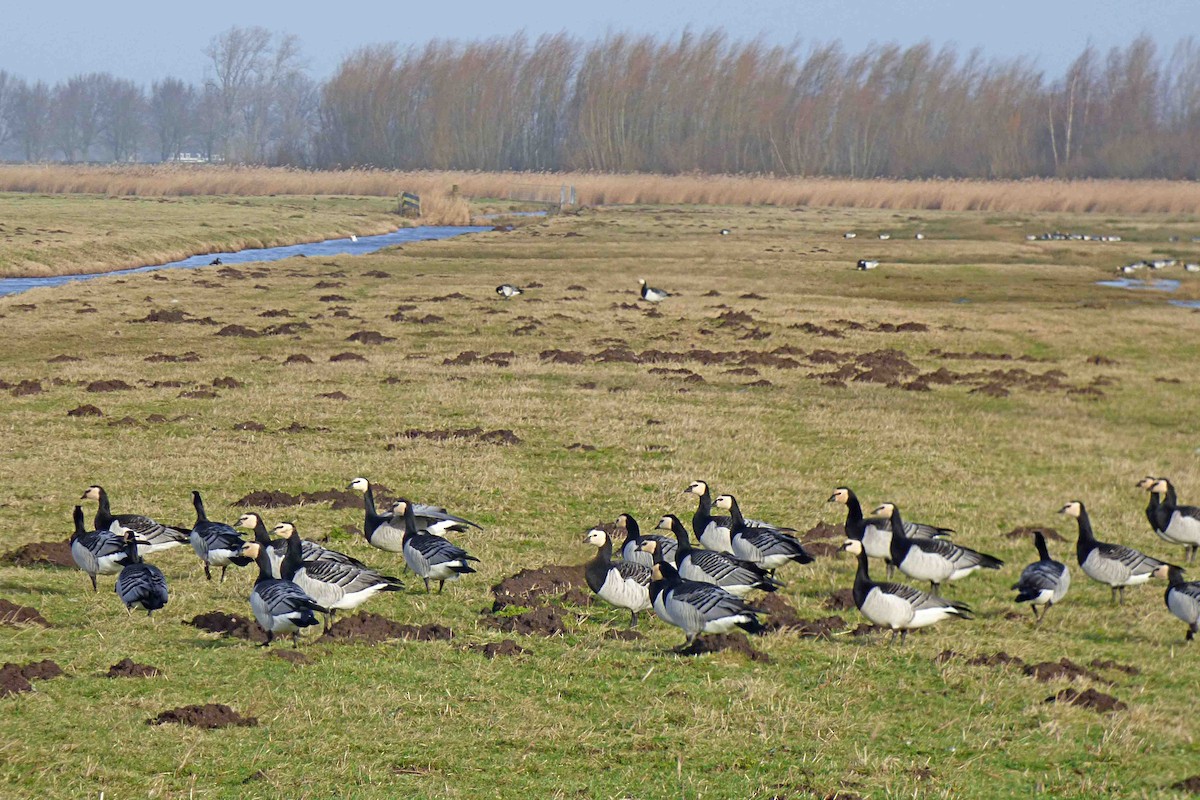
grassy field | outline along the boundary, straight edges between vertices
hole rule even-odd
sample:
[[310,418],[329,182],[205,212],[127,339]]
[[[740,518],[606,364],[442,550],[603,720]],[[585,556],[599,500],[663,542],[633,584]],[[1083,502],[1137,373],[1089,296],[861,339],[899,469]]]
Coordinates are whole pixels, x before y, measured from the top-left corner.
[[[440,502],[487,528],[454,538],[481,559],[480,571],[432,597],[417,588],[376,598],[364,608],[404,623],[449,625],[450,641],[301,643],[308,663],[294,665],[245,641],[201,632],[181,622],[214,610],[246,615],[253,570],[234,571],[223,585],[206,583],[190,549],[156,556],[171,585],[171,604],[152,620],[124,614],[105,577],[96,596],[80,571],[0,565],[0,598],[38,609],[53,626],[0,627],[0,663],[54,659],[67,674],[2,701],[0,792],[4,797],[679,797],[1186,797],[1172,786],[1199,773],[1193,701],[1196,652],[1162,602],[1162,582],[1134,589],[1120,609],[1074,565],[1074,528],[1054,513],[1069,499],[1085,500],[1100,537],[1180,560],[1149,531],[1136,481],[1147,473],[1172,477],[1186,503],[1200,494],[1196,431],[1200,316],[1157,295],[1095,286],[1120,263],[1163,255],[1197,260],[1200,218],[801,208],[629,207],[537,220],[515,230],[412,245],[372,255],[106,278],[0,299],[3,446],[0,550],[66,537],[78,495],[93,482],[107,487],[115,508],[190,525],[190,490],[202,490],[213,518],[233,522],[247,492],[339,490],[360,474],[421,502]],[[671,653],[683,634],[651,618],[634,641],[606,638],[627,616],[603,605],[562,607],[565,635],[510,635],[493,626],[491,585],[524,568],[585,562],[584,529],[629,511],[649,529],[664,511],[689,519],[695,504],[680,492],[695,478],[737,495],[746,514],[806,529],[844,516],[824,500],[843,483],[870,504],[894,500],[908,518],[955,527],[958,541],[1004,558],[1007,566],[945,589],[977,610],[975,621],[950,621],[890,649],[881,635],[855,636],[859,612],[825,608],[831,593],[852,585],[852,561],[830,557],[782,571],[782,596],[804,619],[843,617],[830,639],[779,632],[753,639],[765,663],[729,651],[688,658]],[[1029,540],[1005,534],[1027,524],[1059,529],[1050,551],[1073,568],[1073,591],[1038,629],[1007,589],[1035,554]],[[396,575],[403,563],[351,533],[362,513],[315,503],[262,511]],[[224,702],[259,725],[210,731],[146,721],[178,705]],[[1014,665],[972,664],[1002,652],[1031,664],[1069,659],[1092,675],[1041,681]],[[1069,688],[1110,694],[1128,707],[1108,713],[1046,700]],[[1027,242],[1024,235],[1058,229],[1122,235],[1122,243]],[[411,431],[511,430],[520,443],[412,437]],[[162,670],[158,678],[107,679],[106,669],[125,656]],[[654,310],[636,301],[637,277],[677,294]],[[508,639],[526,652],[489,660],[472,646]],[[222,219],[224,205],[195,200],[192,219]],[[492,293],[505,280],[529,289],[509,302]],[[86,214],[90,200],[60,198],[62,213]],[[0,198],[6,221],[30,200]],[[349,339],[367,330],[391,339],[373,346]],[[1181,297],[1196,297],[1197,277],[1182,275]],[[854,271],[857,258],[880,258],[878,271]],[[103,416],[69,416],[88,404]]]

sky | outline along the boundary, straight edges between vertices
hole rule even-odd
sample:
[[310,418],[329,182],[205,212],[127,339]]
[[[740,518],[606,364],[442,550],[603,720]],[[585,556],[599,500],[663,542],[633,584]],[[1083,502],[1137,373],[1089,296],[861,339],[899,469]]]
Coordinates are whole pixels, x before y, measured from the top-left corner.
[[84,72],[106,72],[144,84],[170,75],[198,83],[206,77],[204,49],[214,36],[232,26],[257,26],[298,36],[314,79],[329,78],[343,58],[361,46],[386,43],[420,44],[432,39],[483,39],[525,31],[530,37],[565,32],[586,40],[600,39],[609,31],[672,37],[686,30],[724,29],[733,40],[760,38],[771,44],[815,44],[838,40],[852,53],[875,43],[955,45],[961,55],[978,46],[986,57],[1006,59],[1025,56],[1050,77],[1057,77],[1089,42],[1103,50],[1124,45],[1142,32],[1152,38],[1165,56],[1183,36],[1200,36],[1200,0],[769,0],[594,0],[590,2],[523,0],[511,5],[473,0],[422,2],[211,0],[183,4],[135,0],[107,2],[66,0],[42,3],[8,2],[0,19],[0,69],[24,78],[54,83]]

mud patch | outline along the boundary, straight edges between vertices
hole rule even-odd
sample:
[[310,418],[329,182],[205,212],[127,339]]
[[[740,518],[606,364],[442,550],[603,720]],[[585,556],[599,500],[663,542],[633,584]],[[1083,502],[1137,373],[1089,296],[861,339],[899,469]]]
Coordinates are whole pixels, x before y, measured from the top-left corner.
[[942,664],[955,659],[965,659],[966,664],[972,666],[987,666],[991,667],[1008,666],[1022,667],[1026,664],[1023,659],[1010,655],[1002,650],[992,654],[982,654],[969,657],[961,653],[951,650],[944,650],[934,658],[935,663]]
[[[426,439],[436,441],[445,441],[451,439],[461,438],[474,439],[483,443],[509,445],[519,445],[523,441],[510,429],[500,429],[487,431],[479,427],[469,428],[434,430],[428,430],[410,429],[399,434],[402,437],[410,439]],[[389,445],[389,449],[394,449],[394,445]]]
[[[330,502],[333,510],[361,510],[363,506],[363,497],[361,493],[348,490],[327,490],[312,492],[304,492],[295,495],[279,490],[256,490],[233,502],[231,506],[247,508],[278,508],[299,505],[307,503]],[[380,506],[389,505],[390,490],[380,484],[372,484],[373,492]]]
[[95,393],[100,393],[132,390],[134,387],[123,381],[118,379],[112,380],[103,380],[90,382],[85,386],[85,391]]
[[133,677],[134,678],[148,678],[157,676],[159,672],[158,668],[148,665],[138,664],[134,662],[129,658],[124,658],[109,668],[106,677],[111,678]]
[[1088,666],[1097,669],[1109,669],[1119,671],[1130,676],[1135,676],[1141,673],[1137,667],[1130,665],[1124,665],[1111,660],[1102,660],[1097,658],[1089,662]]
[[76,567],[71,555],[69,542],[65,540],[56,542],[39,542],[24,545],[6,554],[3,558],[4,562],[20,567],[45,566],[72,568]]
[[35,395],[43,392],[44,390],[40,382],[36,380],[23,380],[11,388],[11,395],[15,397]]
[[1031,538],[1034,533],[1040,532],[1047,541],[1056,541],[1061,542],[1066,540],[1053,528],[1037,526],[1019,526],[1004,535],[1006,539],[1022,539]]
[[395,337],[384,336],[380,331],[364,330],[355,333],[347,337],[346,341],[355,342],[366,345],[380,345],[386,342],[395,341]]
[[707,653],[730,652],[743,655],[753,661],[761,663],[770,663],[768,655],[753,648],[747,636],[743,634],[729,633],[719,634],[702,635],[690,648],[675,651],[682,655],[701,655]]
[[48,359],[46,363],[51,364],[75,362],[79,362],[83,359],[65,354],[60,354]]
[[436,624],[414,625],[398,623],[384,616],[368,612],[359,612],[353,616],[336,622],[329,631],[322,635],[321,641],[350,641],[358,643],[374,644],[396,639],[422,641],[447,640],[454,636],[450,628]]
[[289,650],[279,649],[281,650],[274,650],[271,654],[272,657],[282,660],[297,666],[307,665],[313,663],[305,654],[293,649]]
[[840,543],[845,540],[846,536],[844,524],[840,523],[836,524],[830,524],[823,522],[818,522],[800,537],[802,541],[807,542],[811,540],[834,540]]
[[282,362],[285,364],[310,364],[314,363],[310,356],[303,354],[291,354]]
[[1069,688],[1061,691],[1055,695],[1046,698],[1045,703],[1064,703],[1089,709],[1101,714],[1106,713],[1126,710],[1129,706],[1112,696],[1089,688],[1082,692]]
[[852,589],[839,589],[829,594],[822,604],[822,607],[827,610],[838,611],[855,609],[856,605],[854,601]]
[[50,659],[21,666],[13,663],[7,663],[0,667],[0,697],[32,691],[33,687],[31,681],[36,680],[45,680],[61,676],[64,674],[59,666]]
[[473,644],[468,647],[469,650],[480,653],[486,658],[490,660],[500,656],[504,656],[509,657],[527,654],[529,651],[521,647],[513,640],[506,639],[498,642],[483,644]]
[[525,569],[503,580],[490,588],[494,598],[491,610],[494,614],[509,606],[533,607],[541,605],[572,590],[588,591],[583,566],[550,565],[536,569]]
[[1200,795],[1200,775],[1196,775],[1177,782],[1171,785],[1170,788],[1179,791],[1189,792],[1195,795]]
[[317,398],[334,400],[339,401],[348,401],[352,399],[349,396],[340,391],[335,391],[333,392],[317,394]]
[[227,376],[212,380],[212,385],[214,388],[227,389],[235,389],[242,388],[245,384],[232,377]]
[[260,332],[243,325],[234,323],[227,325],[219,330],[215,335],[225,337],[256,338],[261,336]]
[[190,351],[180,355],[175,355],[163,353],[156,353],[144,358],[144,361],[150,363],[192,363],[199,362],[201,358],[198,353]]
[[0,625],[16,626],[26,624],[36,624],[46,628],[51,627],[50,623],[35,608],[18,605],[0,598]]
[[245,421],[234,425],[233,430],[238,431],[262,432],[266,430],[266,428],[264,424],[254,421]]
[[346,352],[329,357],[329,361],[334,363],[351,361],[366,362],[366,358],[356,353]]
[[67,412],[68,417],[98,417],[103,416],[102,410],[95,406],[90,404],[83,404]]
[[532,610],[511,617],[491,618],[488,623],[504,632],[528,635],[555,636],[565,634],[567,630],[562,609],[552,606],[541,606]]
[[1059,662],[1043,662],[1027,666],[1023,669],[1025,674],[1040,681],[1047,682],[1060,679],[1072,680],[1078,678],[1087,678],[1094,681],[1111,685],[1112,682],[1105,679],[1095,672],[1078,665],[1066,658],[1062,658]]
[[160,725],[170,723],[180,724],[205,729],[216,729],[235,726],[246,727],[257,726],[258,720],[254,717],[244,717],[225,704],[211,704],[183,706],[160,713],[157,717],[147,720],[148,725]]
[[218,633],[224,636],[238,638],[257,643],[264,643],[267,639],[266,635],[256,621],[236,615],[217,611],[196,615],[191,621],[184,621],[184,623],[208,632]]

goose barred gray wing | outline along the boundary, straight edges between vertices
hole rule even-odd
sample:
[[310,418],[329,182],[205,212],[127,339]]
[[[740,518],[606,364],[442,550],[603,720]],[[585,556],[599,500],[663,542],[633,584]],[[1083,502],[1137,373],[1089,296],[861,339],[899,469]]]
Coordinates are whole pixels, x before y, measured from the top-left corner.
[[143,563],[134,563],[126,566],[121,572],[116,581],[115,590],[127,609],[145,609],[150,617],[155,610],[163,608],[168,603],[168,591],[165,576],[156,566]]
[[[1165,562],[1144,554],[1137,550],[1120,544],[1097,542],[1094,552],[1100,556],[1089,570],[1088,564],[1094,560],[1090,558],[1082,565],[1087,573],[1101,582],[1107,582],[1111,579],[1127,580],[1143,576],[1149,577],[1157,567],[1162,566]],[[1101,575],[1106,577],[1096,577]]]
[[744,528],[732,532],[731,541],[734,556],[742,560],[750,562],[769,570],[775,569],[790,561],[802,564],[808,564],[814,560],[798,540],[788,534],[772,528]]
[[692,550],[684,560],[685,564],[681,566],[681,575],[684,579],[713,583],[736,595],[743,596],[753,589],[759,589],[769,592],[776,591],[780,584],[773,580],[760,568],[748,562],[740,561],[725,554],[707,550]]
[[640,585],[648,587],[651,581],[651,569],[639,563],[622,561],[622,562],[613,562],[612,567],[623,580],[632,580]]

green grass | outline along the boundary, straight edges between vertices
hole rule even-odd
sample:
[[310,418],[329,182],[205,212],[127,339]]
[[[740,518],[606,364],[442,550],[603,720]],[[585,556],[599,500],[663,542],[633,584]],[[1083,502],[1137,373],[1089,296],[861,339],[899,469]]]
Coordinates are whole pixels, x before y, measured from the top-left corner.
[[[1100,537],[1178,560],[1148,529],[1136,480],[1146,474],[1171,476],[1187,503],[1200,489],[1193,422],[1200,410],[1194,372],[1200,317],[1154,296],[1094,286],[1115,267],[1200,227],[1195,218],[1108,218],[1103,223],[1161,232],[1161,241],[1066,245],[1024,242],[1025,232],[1104,227],[1097,218],[1053,216],[920,212],[927,240],[864,238],[911,222],[884,211],[642,207],[536,220],[515,231],[418,244],[361,258],[305,259],[236,268],[240,279],[211,268],[102,279],[0,299],[0,380],[40,380],[42,394],[2,395],[4,455],[0,465],[2,550],[68,535],[75,498],[92,482],[108,488],[115,509],[189,524],[191,489],[203,491],[213,519],[236,520],[232,502],[253,489],[340,489],[359,474],[470,517],[488,530],[454,537],[482,560],[479,571],[436,595],[410,590],[377,598],[364,608],[404,622],[449,624],[454,640],[367,645],[302,643],[313,664],[295,667],[244,642],[203,634],[180,622],[212,609],[247,615],[251,570],[208,585],[190,549],[161,554],[172,602],[154,621],[124,615],[106,577],[94,596],[80,572],[0,566],[0,597],[41,610],[54,628],[0,628],[0,662],[54,658],[69,675],[0,701],[0,794],[6,797],[703,797],[914,796],[1177,797],[1170,785],[1196,774],[1193,649],[1183,647],[1183,626],[1163,608],[1161,583],[1133,589],[1122,609],[1075,567],[1073,591],[1038,630],[1008,590],[1034,548],[1003,536],[1018,525],[1054,525],[1067,537],[1051,553],[1073,566],[1074,530],[1055,511],[1073,497],[1086,501]],[[769,664],[726,653],[684,659],[669,652],[683,636],[652,618],[632,643],[602,638],[626,614],[600,605],[571,610],[567,637],[518,639],[527,655],[489,661],[466,645],[507,638],[487,624],[491,585],[525,567],[586,561],[583,530],[628,511],[650,528],[661,513],[692,514],[682,490],[697,477],[738,496],[745,513],[806,528],[843,517],[826,499],[837,484],[850,484],[867,503],[894,500],[909,518],[956,527],[959,541],[1005,558],[1004,571],[969,577],[944,592],[975,607],[977,620],[946,622],[894,649],[877,636],[806,640],[785,633],[754,640]],[[858,380],[827,387],[821,377],[862,353],[897,348],[922,371],[1061,370],[1062,387],[989,398],[963,383],[916,392]],[[802,349],[797,369],[757,366],[758,375],[729,374],[730,364],[549,363],[538,355],[550,348],[594,353],[623,342],[636,351]],[[1029,662],[1106,659],[1138,667],[1137,675],[1099,669],[1106,681],[1039,682],[1015,669],[933,661],[946,648],[977,656],[1003,651]],[[282,518],[393,574],[403,563],[345,533],[362,515],[314,505],[263,512],[270,525]],[[825,616],[824,599],[853,580],[850,559],[821,559],[812,567],[783,569],[784,597],[810,619]],[[167,708],[217,701],[260,719],[259,727],[204,731],[145,723]],[[171,308],[259,329],[284,321],[310,324],[296,336],[216,337],[217,326],[133,322]],[[405,438],[406,429],[511,428],[523,441],[515,446]],[[1068,686],[1109,692],[1130,707],[1112,715],[1043,701]],[[158,679],[107,680],[103,672],[123,656],[164,670]],[[634,304],[638,276],[678,294],[649,316]],[[442,365],[465,351],[513,351],[510,367]],[[245,385],[203,400],[178,395],[228,375]],[[942,359],[934,351],[1032,356],[1042,362]],[[492,293],[503,282],[544,284],[507,303]],[[376,330],[396,340],[374,347],[345,341],[358,330]],[[878,321],[923,323],[925,332],[876,333]],[[136,389],[91,394],[88,382],[120,378]],[[148,355],[199,352],[199,363],[149,363]],[[748,327],[720,326],[717,315],[731,309],[752,315]],[[443,316],[441,323],[391,322],[387,316],[408,303],[407,317]],[[196,201],[194,221],[224,225],[213,206]],[[112,427],[110,421],[153,414],[171,422]],[[652,367],[689,368],[706,379],[692,384]],[[90,199],[56,198],[64,212],[84,214]],[[84,402],[103,409],[100,419],[66,416]],[[850,268],[868,254],[884,264],[872,274]],[[842,333],[831,339],[793,327],[806,322]],[[329,356],[350,350],[369,361],[329,363]],[[836,363],[809,363],[817,349],[839,354]],[[265,433],[233,430],[250,419],[266,425]],[[281,434],[293,422],[327,430]],[[0,197],[5,219],[23,201]],[[840,613],[850,629],[864,620],[853,610]],[[351,396],[347,403],[316,397],[336,390]],[[283,365],[300,352],[314,364]]]

